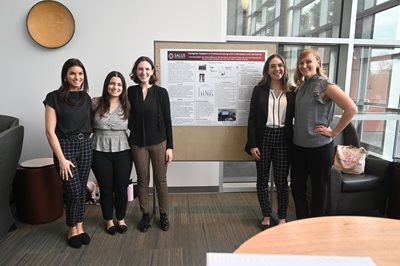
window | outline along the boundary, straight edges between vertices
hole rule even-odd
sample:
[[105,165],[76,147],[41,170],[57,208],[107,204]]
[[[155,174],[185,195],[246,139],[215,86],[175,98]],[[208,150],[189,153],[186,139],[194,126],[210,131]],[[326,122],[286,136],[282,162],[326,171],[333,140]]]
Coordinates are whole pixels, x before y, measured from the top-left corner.
[[335,38],[339,37],[339,26],[341,19],[340,9],[342,0],[322,0],[306,1],[254,0],[250,1],[244,0],[228,0],[228,35],[268,36],[285,36],[322,37]]
[[357,13],[356,30],[355,37],[362,39],[376,39],[399,40],[399,26],[398,21],[400,17],[399,5],[398,1],[382,1],[360,0],[358,3]]

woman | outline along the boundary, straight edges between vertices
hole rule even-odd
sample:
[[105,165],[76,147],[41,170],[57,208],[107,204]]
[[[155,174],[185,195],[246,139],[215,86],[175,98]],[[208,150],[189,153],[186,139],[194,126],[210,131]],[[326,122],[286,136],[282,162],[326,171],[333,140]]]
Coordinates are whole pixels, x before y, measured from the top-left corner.
[[[124,77],[120,72],[111,71],[105,79],[103,89],[102,96],[93,99],[93,106],[94,112],[93,125],[94,133],[92,137],[93,157],[92,169],[98,182],[100,190],[100,202],[104,220],[106,225],[105,231],[113,236],[116,232],[125,233],[128,228],[125,222],[125,217],[127,206],[127,189],[132,167],[132,160],[129,142],[128,141],[128,118],[130,110],[130,105],[127,97],[126,84]],[[117,220],[115,225],[113,219],[113,211],[114,207]]]
[[59,89],[48,93],[44,101],[45,109],[45,126],[47,139],[53,152],[55,166],[63,182],[66,199],[66,223],[69,228],[67,239],[70,246],[76,248],[80,248],[82,244],[86,245],[90,243],[90,236],[84,232],[83,225],[87,189],[86,187],[92,161],[92,150],[89,137],[92,131],[91,124],[91,100],[88,94],[88,81],[85,68],[80,60],[72,58],[66,61],[62,67],[61,76],[61,85]]
[[[311,49],[306,49],[300,55],[297,61],[296,70],[293,78],[298,86],[296,100],[294,132],[291,175],[291,185],[296,211],[297,219],[320,216],[324,215],[326,207],[328,181],[330,176],[334,149],[333,138],[345,128],[357,111],[357,107],[349,96],[344,93],[338,86],[328,81],[323,69],[320,55],[317,50]],[[341,118],[334,130],[330,128],[330,124],[334,115],[334,109],[336,103],[343,111]],[[310,176],[312,195],[312,200],[309,206],[307,199],[307,180]]]
[[130,142],[138,180],[139,190],[138,194],[140,207],[143,215],[138,227],[140,231],[146,232],[150,226],[148,194],[150,174],[150,160],[152,164],[153,178],[157,191],[160,214],[160,228],[165,231],[169,230],[170,224],[167,216],[168,200],[168,190],[166,178],[167,164],[171,162],[173,158],[173,144],[172,127],[170,111],[170,103],[168,93],[166,89],[158,86],[155,83],[157,79],[154,68],[154,64],[150,58],[144,56],[137,58],[130,75],[131,79],[139,85],[132,86],[128,88],[128,97],[132,107],[129,122],[129,128],[132,133],[130,137]]
[[252,95],[248,123],[248,140],[245,150],[256,160],[257,176],[257,194],[263,217],[260,224],[262,230],[268,229],[271,225],[270,217],[272,211],[269,196],[268,186],[270,175],[270,166],[272,161],[273,169],[273,176],[277,190],[279,224],[285,223],[288,203],[288,189],[289,155],[292,140],[293,130],[293,123],[295,95],[288,79],[288,71],[286,65],[282,56],[275,54],[269,57],[265,63],[263,70],[263,78],[254,89]]

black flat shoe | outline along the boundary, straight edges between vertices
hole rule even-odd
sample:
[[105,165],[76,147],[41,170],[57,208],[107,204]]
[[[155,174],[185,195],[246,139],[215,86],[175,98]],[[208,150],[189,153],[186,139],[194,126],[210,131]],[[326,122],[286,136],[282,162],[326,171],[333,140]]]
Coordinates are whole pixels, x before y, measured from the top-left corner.
[[264,224],[260,223],[259,226],[259,228],[263,231],[270,228],[272,226],[269,224]]
[[76,248],[80,248],[82,244],[80,239],[79,235],[75,235],[68,239],[68,243],[70,247]]
[[125,233],[127,231],[128,227],[127,225],[118,225],[118,232],[121,234]]
[[115,235],[117,232],[117,227],[114,225],[108,228],[106,227],[105,231],[109,234],[111,235]]
[[269,229],[271,226],[268,224],[260,224],[259,227],[262,231]]
[[89,244],[91,240],[89,235],[86,233],[83,233],[79,234],[79,236],[80,240],[83,245],[87,245]]
[[151,227],[150,222],[150,220],[149,213],[143,213],[142,219],[141,220],[138,226],[139,230],[142,232],[147,232],[148,228],[150,228]]

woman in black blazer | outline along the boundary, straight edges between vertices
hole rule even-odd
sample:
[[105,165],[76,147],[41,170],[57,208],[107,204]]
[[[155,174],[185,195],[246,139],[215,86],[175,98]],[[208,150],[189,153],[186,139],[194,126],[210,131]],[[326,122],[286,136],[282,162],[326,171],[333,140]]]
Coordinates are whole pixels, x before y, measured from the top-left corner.
[[290,154],[293,132],[293,123],[295,96],[294,89],[290,84],[288,76],[288,71],[283,57],[275,53],[269,57],[265,63],[263,71],[263,78],[254,89],[252,95],[248,123],[248,140],[245,149],[255,160],[257,169],[257,193],[263,217],[260,223],[260,228],[263,230],[270,228],[270,217],[272,210],[271,203],[269,200],[268,184],[270,176],[270,167],[272,161],[273,169],[273,175],[277,191],[279,224],[285,223],[288,203],[288,183],[287,179],[290,165]]

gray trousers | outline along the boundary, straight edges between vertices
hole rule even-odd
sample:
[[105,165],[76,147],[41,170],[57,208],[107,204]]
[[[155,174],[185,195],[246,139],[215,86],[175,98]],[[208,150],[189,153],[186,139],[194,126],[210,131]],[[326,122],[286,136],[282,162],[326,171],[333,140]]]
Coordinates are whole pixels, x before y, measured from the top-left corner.
[[150,162],[151,162],[153,174],[153,180],[157,191],[159,208],[161,213],[167,212],[168,204],[168,189],[166,177],[167,165],[165,156],[166,150],[166,141],[161,142],[161,143],[149,146],[141,147],[134,145],[132,148],[133,159],[137,175],[138,185],[139,188],[138,193],[140,208],[143,213],[149,213],[149,192],[150,170]]

